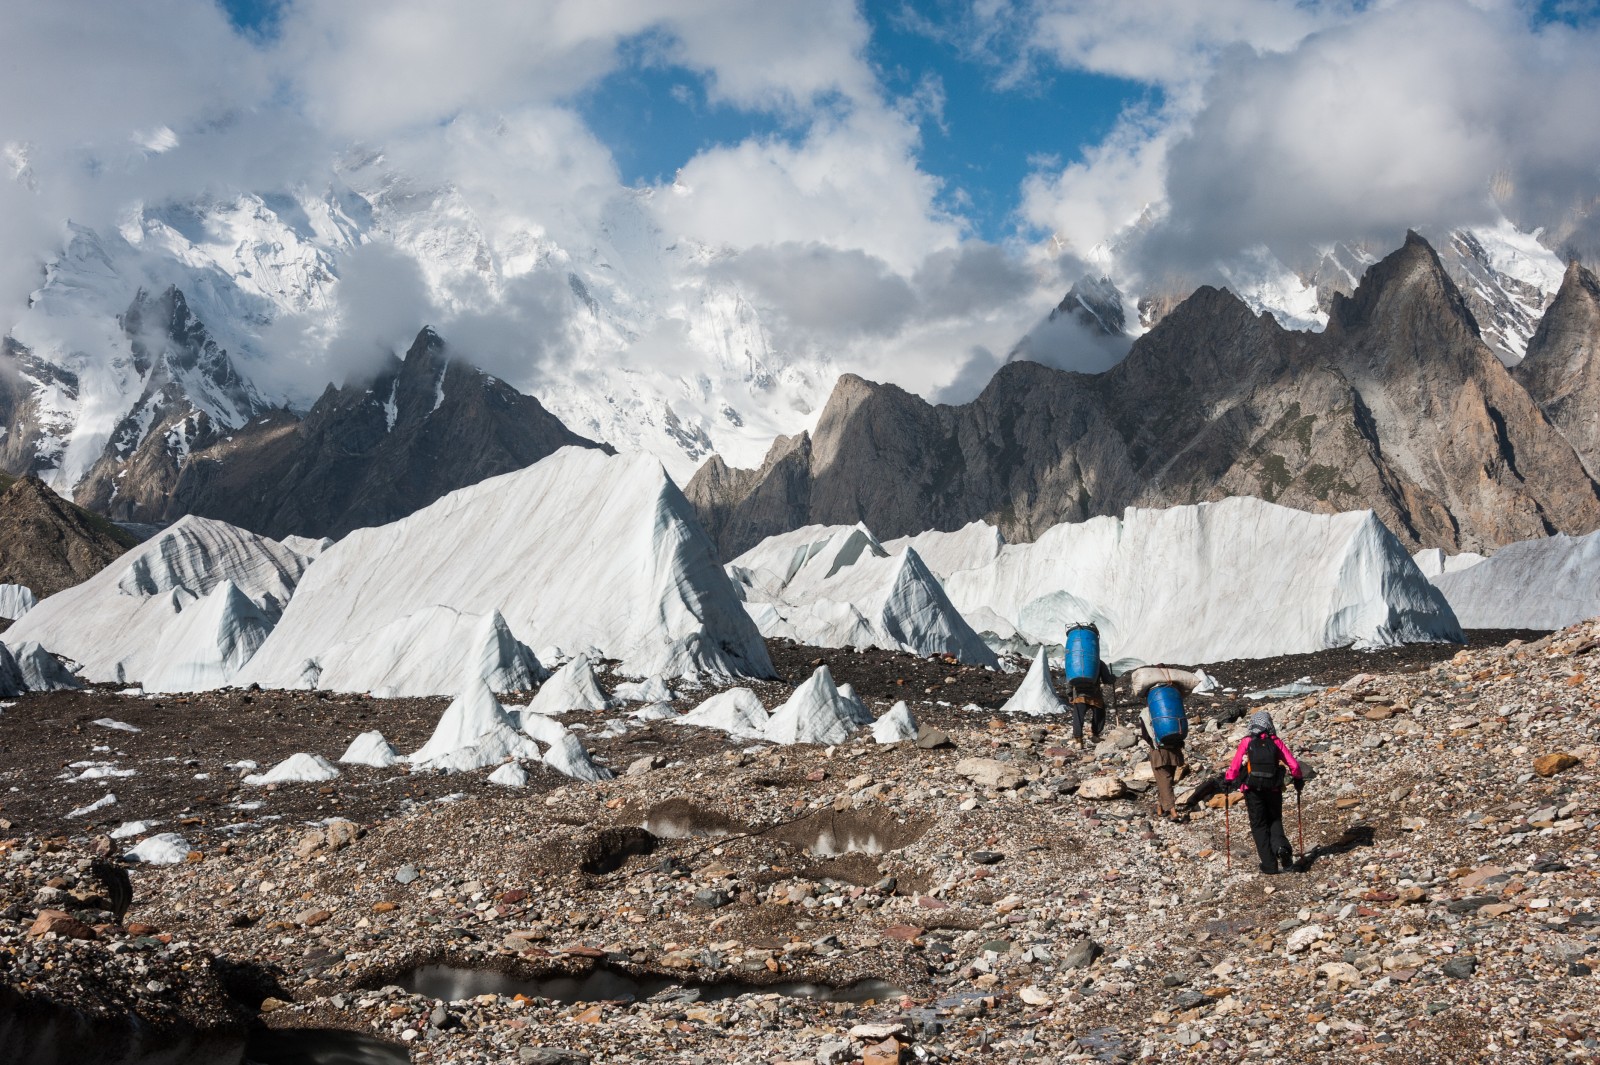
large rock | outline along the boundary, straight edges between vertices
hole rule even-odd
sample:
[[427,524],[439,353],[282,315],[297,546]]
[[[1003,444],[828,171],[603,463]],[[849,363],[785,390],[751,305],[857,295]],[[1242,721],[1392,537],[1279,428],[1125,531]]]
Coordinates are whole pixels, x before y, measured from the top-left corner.
[[1372,509],[1406,546],[1478,550],[1556,530],[1583,534],[1600,525],[1600,496],[1577,455],[1487,346],[1464,299],[1428,243],[1412,233],[1403,247],[1367,270],[1353,296],[1333,295],[1326,331],[1289,332],[1227,291],[1202,286],[1135,343],[1127,358],[1101,375],[1066,373],[1027,360],[1005,364],[975,402],[958,407],[935,406],[895,386],[842,376],[810,435],[778,441],[760,470],[740,472],[713,458],[685,489],[726,554],[738,554],[770,536],[810,524],[866,524],[885,538],[960,527],[978,519],[994,524],[1008,542],[1029,541],[1062,522],[1121,513],[1127,506],[1160,507],[1248,494],[1311,511]]
[[993,759],[970,757],[959,760],[954,768],[957,774],[966,778],[978,786],[998,790],[1017,788],[1024,779],[1024,775],[1020,769],[1014,765]]
[[526,469],[465,488],[398,522],[351,533],[318,557],[275,631],[240,678],[273,687],[303,687],[309,670],[333,646],[381,629],[419,611],[440,606],[486,618],[497,610],[513,635],[527,645],[591,647],[621,661],[621,671],[640,676],[690,674],[771,676],[772,667],[759,633],[744,611],[689,507],[658,462],[646,456],[611,457],[592,449],[568,448]]

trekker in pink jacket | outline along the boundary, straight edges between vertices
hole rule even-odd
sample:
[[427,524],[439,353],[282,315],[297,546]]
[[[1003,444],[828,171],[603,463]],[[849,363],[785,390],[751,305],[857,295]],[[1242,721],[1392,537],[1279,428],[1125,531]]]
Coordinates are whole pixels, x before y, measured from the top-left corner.
[[1291,869],[1294,859],[1293,850],[1284,832],[1282,821],[1284,771],[1286,767],[1297,793],[1303,786],[1302,767],[1277,733],[1270,712],[1258,711],[1249,718],[1249,732],[1239,743],[1225,778],[1229,787],[1237,787],[1243,792],[1262,873],[1271,875]]

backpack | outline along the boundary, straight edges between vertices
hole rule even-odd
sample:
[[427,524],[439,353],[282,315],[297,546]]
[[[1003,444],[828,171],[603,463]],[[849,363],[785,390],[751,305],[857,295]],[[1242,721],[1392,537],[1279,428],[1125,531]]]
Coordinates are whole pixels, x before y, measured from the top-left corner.
[[1274,734],[1264,733],[1252,737],[1246,749],[1244,785],[1259,790],[1281,790],[1283,778],[1283,765]]

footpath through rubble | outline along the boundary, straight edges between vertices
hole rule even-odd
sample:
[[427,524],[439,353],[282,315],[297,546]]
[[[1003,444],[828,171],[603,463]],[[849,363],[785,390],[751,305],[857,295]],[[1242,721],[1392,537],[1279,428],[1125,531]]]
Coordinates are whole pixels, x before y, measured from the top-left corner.
[[[1231,811],[1231,871],[1220,797],[1182,823],[1158,822],[1143,748],[1125,728],[1080,751],[1064,719],[1000,719],[993,711],[912,703],[924,731],[915,743],[774,747],[668,724],[686,737],[683,752],[616,741],[617,780],[581,784],[545,774],[514,790],[470,775],[368,823],[287,819],[229,835],[203,824],[162,826],[196,848],[177,864],[131,866],[133,905],[118,921],[115,892],[91,867],[98,833],[0,842],[0,1007],[49,1002],[115,1024],[130,1011],[149,1021],[154,1040],[267,1026],[355,1030],[402,1046],[415,1062],[607,1062],[1214,1061],[1533,1062],[1600,1060],[1600,782],[1600,624],[1591,622],[1535,641],[1466,652],[1405,674],[1367,675],[1266,707],[1314,776],[1304,794],[1301,872],[1259,876],[1242,805]],[[1225,762],[1253,704],[1237,698],[1190,733],[1188,786]],[[426,981],[421,966],[447,966],[454,991],[434,998]],[[86,803],[117,787],[113,778],[72,791]],[[139,816],[130,809],[83,815],[91,826]],[[1000,701],[1021,674],[989,673]],[[1291,792],[1285,818],[1291,841],[1301,832]]]

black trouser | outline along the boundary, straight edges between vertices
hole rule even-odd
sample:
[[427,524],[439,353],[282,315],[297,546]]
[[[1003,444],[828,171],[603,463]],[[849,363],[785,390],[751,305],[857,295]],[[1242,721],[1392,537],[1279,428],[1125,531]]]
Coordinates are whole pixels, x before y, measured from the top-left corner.
[[1262,872],[1277,872],[1280,864],[1287,868],[1293,861],[1292,849],[1284,831],[1282,820],[1284,796],[1281,790],[1245,789],[1244,797]]
[[1106,716],[1104,701],[1099,692],[1092,695],[1085,691],[1074,691],[1070,694],[1073,724],[1073,738],[1081,742],[1083,738],[1085,717],[1089,717],[1092,738],[1098,740],[1104,728]]

